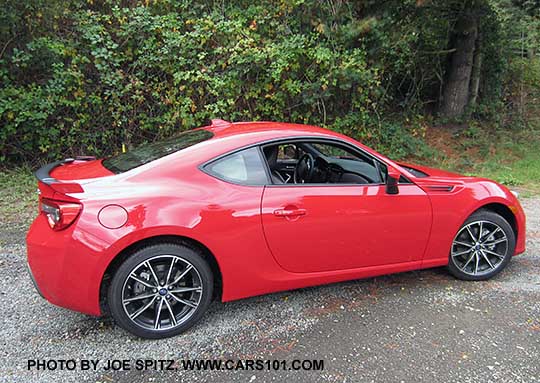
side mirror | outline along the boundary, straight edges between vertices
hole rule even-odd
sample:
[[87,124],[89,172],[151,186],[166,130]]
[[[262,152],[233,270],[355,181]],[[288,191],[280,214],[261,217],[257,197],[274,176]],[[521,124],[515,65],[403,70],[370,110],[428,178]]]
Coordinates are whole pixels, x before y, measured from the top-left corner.
[[386,193],[389,194],[398,194],[399,192],[398,184],[401,174],[394,168],[390,166],[389,165],[387,170],[386,187]]

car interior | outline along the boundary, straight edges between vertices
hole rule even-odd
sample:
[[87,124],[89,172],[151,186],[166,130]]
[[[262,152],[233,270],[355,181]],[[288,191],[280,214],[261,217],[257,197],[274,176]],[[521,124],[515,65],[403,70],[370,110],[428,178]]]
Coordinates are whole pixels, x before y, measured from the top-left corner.
[[292,142],[282,142],[263,146],[263,150],[270,172],[273,184],[321,184],[330,183],[341,184],[375,184],[384,183],[386,176],[386,166],[368,155],[333,142],[313,141],[296,141]]

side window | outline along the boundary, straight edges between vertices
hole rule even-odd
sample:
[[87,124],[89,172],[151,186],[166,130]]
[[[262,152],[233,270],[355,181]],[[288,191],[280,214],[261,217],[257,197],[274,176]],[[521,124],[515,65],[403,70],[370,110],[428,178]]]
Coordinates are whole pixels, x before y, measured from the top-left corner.
[[293,144],[286,144],[282,145],[279,145],[278,154],[277,160],[298,160],[304,153],[301,148]]
[[326,169],[321,169],[323,174],[327,176],[323,181],[327,183],[374,184],[380,183],[384,177],[378,166],[375,159],[361,152],[355,151],[349,148],[335,143],[325,142],[314,142],[307,145],[313,148],[315,157],[321,157],[325,160],[321,163],[326,163]]
[[226,156],[218,160],[212,162],[204,167],[207,172],[216,177],[234,183],[248,185],[265,185],[268,181],[266,172],[259,152],[257,148],[250,148]]
[[348,151],[341,147],[332,145],[317,143],[312,144],[319,152],[328,157],[339,159],[343,159],[356,160],[357,156]]

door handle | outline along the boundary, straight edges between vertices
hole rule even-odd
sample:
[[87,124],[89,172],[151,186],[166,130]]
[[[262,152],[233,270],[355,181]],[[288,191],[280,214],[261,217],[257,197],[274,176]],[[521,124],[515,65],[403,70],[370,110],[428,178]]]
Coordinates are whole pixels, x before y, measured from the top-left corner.
[[274,215],[278,217],[294,217],[306,215],[306,210],[304,209],[278,209],[274,211]]

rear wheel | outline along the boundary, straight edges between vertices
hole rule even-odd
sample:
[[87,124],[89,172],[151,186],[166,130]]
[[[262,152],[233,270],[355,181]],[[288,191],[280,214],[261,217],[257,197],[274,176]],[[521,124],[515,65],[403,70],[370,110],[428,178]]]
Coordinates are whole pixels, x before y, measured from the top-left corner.
[[128,258],[118,269],[114,276],[109,289],[108,298],[112,316],[121,327],[138,336],[157,339],[176,335],[186,330],[195,324],[205,312],[211,300],[213,285],[213,276],[210,268],[196,249],[184,245],[172,244],[158,244],[141,249]]
[[461,227],[453,241],[450,253],[449,270],[455,277],[466,280],[486,280],[496,275],[506,267],[514,253],[515,247],[515,235],[509,223],[502,216],[490,211],[479,211],[470,216]]

